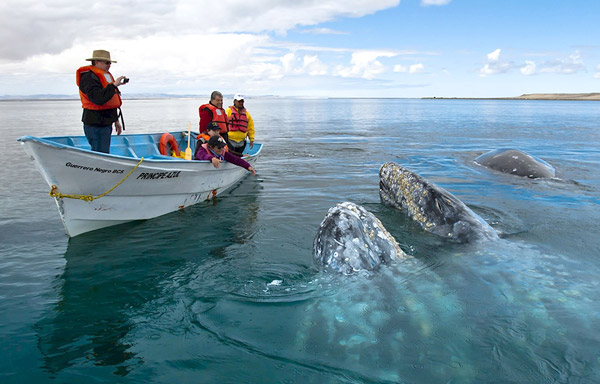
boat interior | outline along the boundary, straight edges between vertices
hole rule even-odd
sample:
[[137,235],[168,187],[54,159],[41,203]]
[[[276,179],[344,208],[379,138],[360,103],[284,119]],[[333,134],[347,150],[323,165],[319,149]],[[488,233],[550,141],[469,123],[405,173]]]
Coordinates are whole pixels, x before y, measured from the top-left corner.
[[[178,157],[161,154],[159,148],[163,133],[156,133],[154,134],[113,135],[111,139],[110,155],[121,156],[131,158],[138,158],[164,160],[184,160]],[[40,138],[67,146],[77,147],[86,150],[90,150],[91,148],[85,136],[61,136]],[[187,132],[177,131],[179,132],[169,132],[172,136],[177,145],[179,151],[184,151],[187,147]],[[254,155],[260,151],[261,144],[255,143],[254,148],[250,149],[246,146],[245,154]],[[195,151],[197,133],[191,132],[190,148],[193,154]],[[166,153],[171,153],[172,145],[166,145]]]

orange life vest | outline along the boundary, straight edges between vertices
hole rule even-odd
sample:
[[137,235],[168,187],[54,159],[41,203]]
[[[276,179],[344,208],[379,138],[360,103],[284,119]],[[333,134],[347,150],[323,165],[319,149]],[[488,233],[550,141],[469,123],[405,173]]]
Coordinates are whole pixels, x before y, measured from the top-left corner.
[[234,106],[230,106],[231,114],[229,117],[229,131],[236,131],[247,132],[248,125],[248,121],[245,108],[242,109],[240,113]]
[[[120,107],[122,103],[118,89],[109,101],[102,105],[95,104],[89,99],[87,95],[79,90],[80,97],[83,109],[96,110],[101,110],[114,109]],[[97,76],[101,83],[103,88],[115,80],[110,72],[104,71],[97,67],[91,65],[89,66],[80,67],[76,72],[76,83],[79,88],[81,76],[84,72],[92,71]]]
[[[207,153],[211,154],[217,158],[221,160],[224,160],[224,156],[225,150],[222,155],[218,155],[209,148],[208,143],[206,143],[201,145],[201,147],[205,149]],[[226,148],[227,148],[227,146],[223,147]]]
[[197,140],[200,141],[202,140],[202,144],[208,142],[208,141],[210,138],[209,134],[203,133],[196,136]]
[[[197,141],[198,139],[197,146],[199,146],[207,143],[211,136],[205,133],[204,133],[197,135]],[[225,145],[224,150],[225,152],[229,150],[230,149],[226,146]]]
[[211,120],[217,122],[220,128],[220,133],[228,133],[228,127],[227,115],[224,109],[215,107],[215,106],[209,103],[208,104],[204,104],[199,107],[199,115],[204,108],[208,108],[212,113],[213,119]]

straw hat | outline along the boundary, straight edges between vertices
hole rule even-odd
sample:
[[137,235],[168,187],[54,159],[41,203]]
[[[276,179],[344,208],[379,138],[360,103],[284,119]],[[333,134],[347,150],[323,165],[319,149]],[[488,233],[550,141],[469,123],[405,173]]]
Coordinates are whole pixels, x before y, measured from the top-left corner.
[[98,60],[99,61],[108,61],[112,63],[116,63],[116,61],[112,61],[110,56],[110,52],[105,50],[94,50],[91,58],[86,59],[86,61]]

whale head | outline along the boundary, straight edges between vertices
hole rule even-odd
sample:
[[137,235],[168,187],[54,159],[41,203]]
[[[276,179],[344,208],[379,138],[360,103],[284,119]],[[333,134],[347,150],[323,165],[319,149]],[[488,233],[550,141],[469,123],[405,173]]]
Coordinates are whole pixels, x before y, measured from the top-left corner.
[[532,178],[554,178],[556,174],[555,169],[549,164],[543,160],[519,150],[513,149],[501,148],[486,153],[479,156],[475,159],[476,163],[485,167],[501,172],[518,176]]
[[379,190],[381,201],[402,211],[415,221],[420,224],[423,229],[439,236],[458,242],[463,243],[482,238],[494,238],[498,235],[484,220],[448,191],[428,181],[417,174],[393,162],[388,162],[382,165],[379,172],[380,180]]
[[361,206],[347,201],[330,208],[326,216],[319,227],[313,245],[313,256],[315,263],[346,275],[362,270],[375,270],[382,264],[388,264],[395,260],[406,257],[406,255],[400,248],[395,240],[376,217]]

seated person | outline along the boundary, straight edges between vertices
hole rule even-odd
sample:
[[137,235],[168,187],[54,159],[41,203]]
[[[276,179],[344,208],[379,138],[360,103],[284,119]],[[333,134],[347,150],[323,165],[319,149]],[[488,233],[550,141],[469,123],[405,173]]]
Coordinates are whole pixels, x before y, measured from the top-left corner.
[[219,168],[222,161],[226,161],[246,169],[256,175],[254,168],[247,162],[241,158],[231,154],[231,153],[225,151],[226,143],[224,139],[218,135],[211,137],[208,142],[199,146],[195,155],[195,160],[210,160],[215,168]]
[[[196,149],[195,152],[197,152],[202,145],[208,142],[211,137],[220,135],[220,128],[217,122],[211,122],[207,124],[207,129],[205,133],[201,133],[197,135]],[[228,147],[225,147],[224,150],[228,152]],[[193,156],[196,158],[196,155]]]

